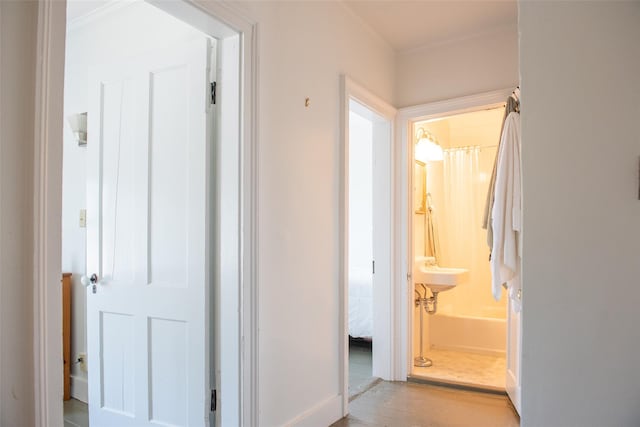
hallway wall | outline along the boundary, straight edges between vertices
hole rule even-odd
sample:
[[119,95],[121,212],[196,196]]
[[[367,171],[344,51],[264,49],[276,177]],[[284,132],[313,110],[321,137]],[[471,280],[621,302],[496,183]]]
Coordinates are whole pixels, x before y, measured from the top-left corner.
[[[339,177],[340,159],[339,136],[339,77],[343,72],[385,100],[393,100],[394,52],[338,2],[257,2],[244,3],[248,15],[260,24],[259,53],[260,57],[259,106],[259,174],[258,178],[259,212],[258,284],[259,288],[259,400],[261,425],[275,426],[301,422],[325,426],[336,419],[336,402],[340,404],[339,345],[342,338],[339,329]],[[305,96],[310,98],[309,109],[304,106]]]
[[640,423],[640,371],[637,366],[640,349],[640,331],[637,327],[640,298],[640,211],[638,171],[640,151],[638,120],[640,116],[640,2],[537,2],[521,1],[519,6],[522,103],[523,236],[523,300],[522,427],[547,426],[631,426]]
[[38,2],[12,2],[0,1],[0,223],[0,426],[29,426],[34,424],[34,402],[33,283],[33,231],[34,138],[36,42]]
[[396,60],[395,97],[395,107],[400,108],[490,91],[518,86],[518,30],[516,26],[505,26],[492,29],[473,37],[454,40],[398,53]]

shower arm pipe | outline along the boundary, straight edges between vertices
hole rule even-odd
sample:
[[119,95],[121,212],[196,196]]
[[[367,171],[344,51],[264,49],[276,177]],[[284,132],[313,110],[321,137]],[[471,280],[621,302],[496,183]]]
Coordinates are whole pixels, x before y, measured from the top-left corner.
[[437,247],[433,214],[433,210],[432,197],[430,192],[426,192],[426,206],[427,208],[424,217],[424,253],[426,257],[428,250],[434,258],[437,266],[439,263],[439,255]]
[[427,220],[428,213],[428,209],[426,209],[424,214],[423,217],[423,240],[424,248],[423,253],[425,257],[427,256],[429,248],[428,246],[429,244],[428,240],[429,236],[427,226],[428,228],[428,218]]
[[432,196],[430,192],[427,192],[426,196],[427,202],[427,207],[430,213],[433,209]]

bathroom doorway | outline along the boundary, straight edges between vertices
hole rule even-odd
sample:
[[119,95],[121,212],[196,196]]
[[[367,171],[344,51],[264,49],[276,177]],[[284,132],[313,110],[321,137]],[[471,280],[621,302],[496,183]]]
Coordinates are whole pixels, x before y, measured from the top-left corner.
[[345,77],[343,81],[344,97],[344,149],[342,229],[342,269],[343,321],[341,327],[344,332],[341,354],[343,362],[343,413],[348,413],[348,401],[371,387],[378,378],[391,379],[391,294],[393,229],[392,224],[392,140],[394,109]]
[[[448,289],[420,285],[415,277],[414,295],[417,302],[414,313],[414,361],[411,377],[503,392],[505,390],[507,298],[504,294],[498,302],[494,300],[491,291],[491,278],[486,231],[482,229],[483,211],[499,140],[504,106],[491,108],[436,119],[413,122],[412,129],[417,141],[414,151],[415,171],[414,178],[413,259],[422,259],[431,265],[460,270],[459,284]],[[427,143],[440,150],[436,155],[424,151]],[[437,293],[437,302],[430,299]]]
[[[407,108],[399,111],[399,125],[402,149],[406,157],[397,164],[407,178],[405,206],[406,255],[403,259],[407,267],[406,316],[408,327],[401,356],[407,378],[413,381],[430,382],[508,394],[515,406],[519,410],[520,334],[519,312],[515,314],[505,294],[496,302],[492,296],[488,246],[482,224],[486,197],[500,136],[505,102],[512,92],[512,88]],[[421,287],[419,278],[426,282],[425,273],[415,268],[418,263],[422,266],[436,266],[441,269],[451,269],[457,278],[452,283]]]

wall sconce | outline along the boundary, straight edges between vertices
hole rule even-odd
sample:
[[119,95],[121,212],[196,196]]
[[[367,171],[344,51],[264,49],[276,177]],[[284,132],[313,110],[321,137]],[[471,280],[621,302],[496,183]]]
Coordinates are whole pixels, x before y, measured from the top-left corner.
[[435,137],[430,133],[421,128],[416,132],[417,142],[415,146],[415,159],[423,162],[424,163],[431,161],[443,161],[443,150]]
[[75,136],[79,146],[86,146],[87,142],[87,113],[85,112],[83,113],[73,114],[67,117],[67,120]]

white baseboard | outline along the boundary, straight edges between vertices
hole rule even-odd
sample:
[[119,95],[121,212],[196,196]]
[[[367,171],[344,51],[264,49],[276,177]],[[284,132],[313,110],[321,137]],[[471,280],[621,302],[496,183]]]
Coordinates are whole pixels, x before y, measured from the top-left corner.
[[283,425],[287,427],[306,427],[327,426],[332,424],[342,418],[342,395],[335,395],[316,405]]
[[88,404],[88,383],[87,379],[77,376],[71,375],[71,384],[70,391],[71,397],[81,401]]

